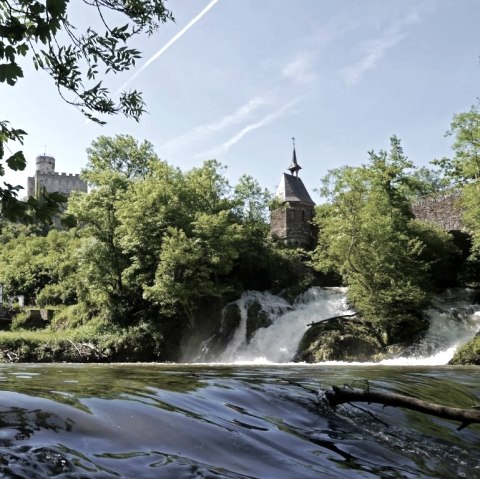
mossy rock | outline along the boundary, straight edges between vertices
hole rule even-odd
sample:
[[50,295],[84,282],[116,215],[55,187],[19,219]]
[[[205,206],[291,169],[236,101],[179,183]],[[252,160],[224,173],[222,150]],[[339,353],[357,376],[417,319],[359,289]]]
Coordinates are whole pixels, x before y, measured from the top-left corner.
[[480,365],[480,332],[475,337],[457,350],[453,357],[448,364],[455,365]]
[[303,361],[311,363],[326,361],[379,361],[383,359],[407,355],[410,347],[428,330],[429,320],[420,315],[405,313],[387,323],[386,329],[378,330],[378,323],[361,320],[359,316],[334,318],[312,325],[302,339],[295,357],[295,361]]
[[241,315],[240,310],[236,302],[234,302],[226,305],[223,311],[221,322],[221,326],[219,331],[219,335],[222,343],[227,344],[232,338],[241,321]]
[[267,313],[258,302],[255,302],[249,306],[247,310],[246,335],[247,342],[249,342],[252,337],[256,331],[260,328],[264,328],[268,327],[272,324],[272,320]]
[[295,361],[313,363],[325,361],[365,361],[370,360],[373,356],[381,351],[382,346],[372,333],[371,329],[364,323],[359,321],[358,317],[352,318],[342,318],[333,320],[329,320],[312,325],[302,338],[295,357]]
[[406,344],[410,344],[414,338],[416,338],[421,334],[427,331],[429,327],[429,323],[428,319],[420,314],[409,314],[407,313],[396,317],[394,320],[388,322],[383,336],[383,340],[386,345]]

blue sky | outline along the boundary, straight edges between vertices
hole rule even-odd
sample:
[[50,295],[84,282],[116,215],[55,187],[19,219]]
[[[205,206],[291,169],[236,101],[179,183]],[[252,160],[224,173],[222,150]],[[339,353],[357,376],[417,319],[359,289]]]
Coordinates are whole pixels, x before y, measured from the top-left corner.
[[[104,127],[86,121],[82,114],[62,101],[48,75],[25,64],[25,77],[14,87],[0,86],[1,116],[14,126],[28,131],[24,149],[29,163],[26,172],[5,177],[9,181],[26,186],[26,177],[34,173],[35,156],[45,151],[56,158],[58,172],[77,173],[87,163],[86,149],[98,135],[130,134],[139,140],[150,140],[161,158],[184,169],[199,165],[206,159],[215,158],[227,166],[227,175],[233,183],[243,173],[251,174],[265,187],[273,191],[291,159],[291,136],[296,138],[298,161],[303,168],[300,174],[310,192],[319,186],[320,179],[330,169],[345,165],[357,165],[368,161],[367,151],[388,148],[390,135],[395,134],[401,138],[406,155],[418,166],[427,165],[431,159],[450,155],[451,138],[444,138],[453,114],[469,109],[480,94],[480,3],[476,0],[288,0],[169,0],[176,22],[162,26],[154,36],[138,39],[136,46],[144,53],[135,70],[105,80],[113,92],[126,84],[143,92],[148,111],[139,123],[120,117],[111,118]],[[78,18],[80,23],[93,22],[84,12],[72,10],[72,19]],[[312,192],[313,199],[318,202],[319,196]]]

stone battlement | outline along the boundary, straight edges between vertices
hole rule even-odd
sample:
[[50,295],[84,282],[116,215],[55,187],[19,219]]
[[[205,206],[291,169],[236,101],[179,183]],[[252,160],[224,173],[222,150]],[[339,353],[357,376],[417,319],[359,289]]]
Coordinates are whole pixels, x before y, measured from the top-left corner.
[[80,178],[80,174],[67,173],[63,172],[59,173],[61,172],[43,173],[37,172],[36,175],[47,176],[56,176],[78,178]]
[[54,172],[55,160],[52,156],[42,155],[37,157],[36,162],[36,169],[35,176],[27,178],[27,195],[30,197],[36,197],[43,188],[48,192],[57,192],[67,196],[76,191],[88,192],[87,184],[81,179],[79,174],[75,174],[62,172]]

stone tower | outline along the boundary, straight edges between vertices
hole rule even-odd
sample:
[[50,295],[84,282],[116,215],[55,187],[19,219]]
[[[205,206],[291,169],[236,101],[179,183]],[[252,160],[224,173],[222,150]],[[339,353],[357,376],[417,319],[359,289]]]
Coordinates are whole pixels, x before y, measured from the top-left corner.
[[298,246],[307,248],[313,246],[314,236],[314,230],[311,222],[314,215],[314,208],[315,204],[311,198],[301,179],[298,177],[298,173],[301,168],[297,162],[295,145],[294,143],[292,163],[288,168],[290,174],[284,173],[281,178],[276,193],[276,197],[282,201],[281,206],[271,210],[271,219],[270,226],[272,236],[290,246]]
[[41,174],[50,174],[55,172],[55,158],[51,156],[45,155],[40,155],[36,157],[36,172],[40,173]]
[[37,156],[36,161],[36,167],[35,176],[27,178],[27,193],[28,197],[37,197],[43,187],[48,192],[57,192],[68,196],[74,191],[80,191],[87,192],[87,184],[82,180],[78,174],[68,174],[55,172],[55,158],[45,154]]

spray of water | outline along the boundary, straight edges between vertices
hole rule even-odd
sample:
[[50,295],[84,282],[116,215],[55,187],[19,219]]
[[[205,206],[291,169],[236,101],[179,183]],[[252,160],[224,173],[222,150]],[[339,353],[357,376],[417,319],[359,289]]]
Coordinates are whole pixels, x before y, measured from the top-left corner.
[[465,289],[447,290],[445,293],[434,298],[431,306],[425,313],[430,322],[430,326],[424,338],[412,348],[409,355],[381,361],[381,364],[394,365],[443,365],[449,363],[458,347],[465,343],[474,336],[480,329],[480,305],[472,303],[472,291]]
[[[243,362],[284,363],[292,360],[298,345],[309,323],[323,320],[330,317],[348,313],[344,288],[312,288],[297,298],[292,309],[285,300],[267,293],[249,292],[245,293],[237,303],[241,313],[241,322],[230,343],[223,354],[217,359],[221,362]],[[248,306],[252,304],[252,300],[258,302],[263,311],[267,313],[272,323],[268,328],[261,328],[257,330],[251,339],[247,342],[246,333],[246,326]]]
[[[298,297],[292,308],[283,298],[267,293],[253,291],[245,292],[236,303],[241,315],[240,323],[225,350],[215,358],[215,362],[245,364],[288,363],[294,357],[299,343],[307,328],[309,323],[316,322],[332,317],[352,313],[348,310],[345,288],[312,288]],[[409,350],[408,355],[382,361],[381,364],[392,365],[438,365],[447,364],[457,348],[475,335],[480,329],[480,305],[472,304],[471,292],[467,290],[453,290],[435,298],[430,309],[424,313],[430,318],[430,327],[423,340]],[[247,336],[248,308],[256,302],[271,321],[271,326],[259,328],[248,341]],[[335,361],[324,364],[341,364]]]

